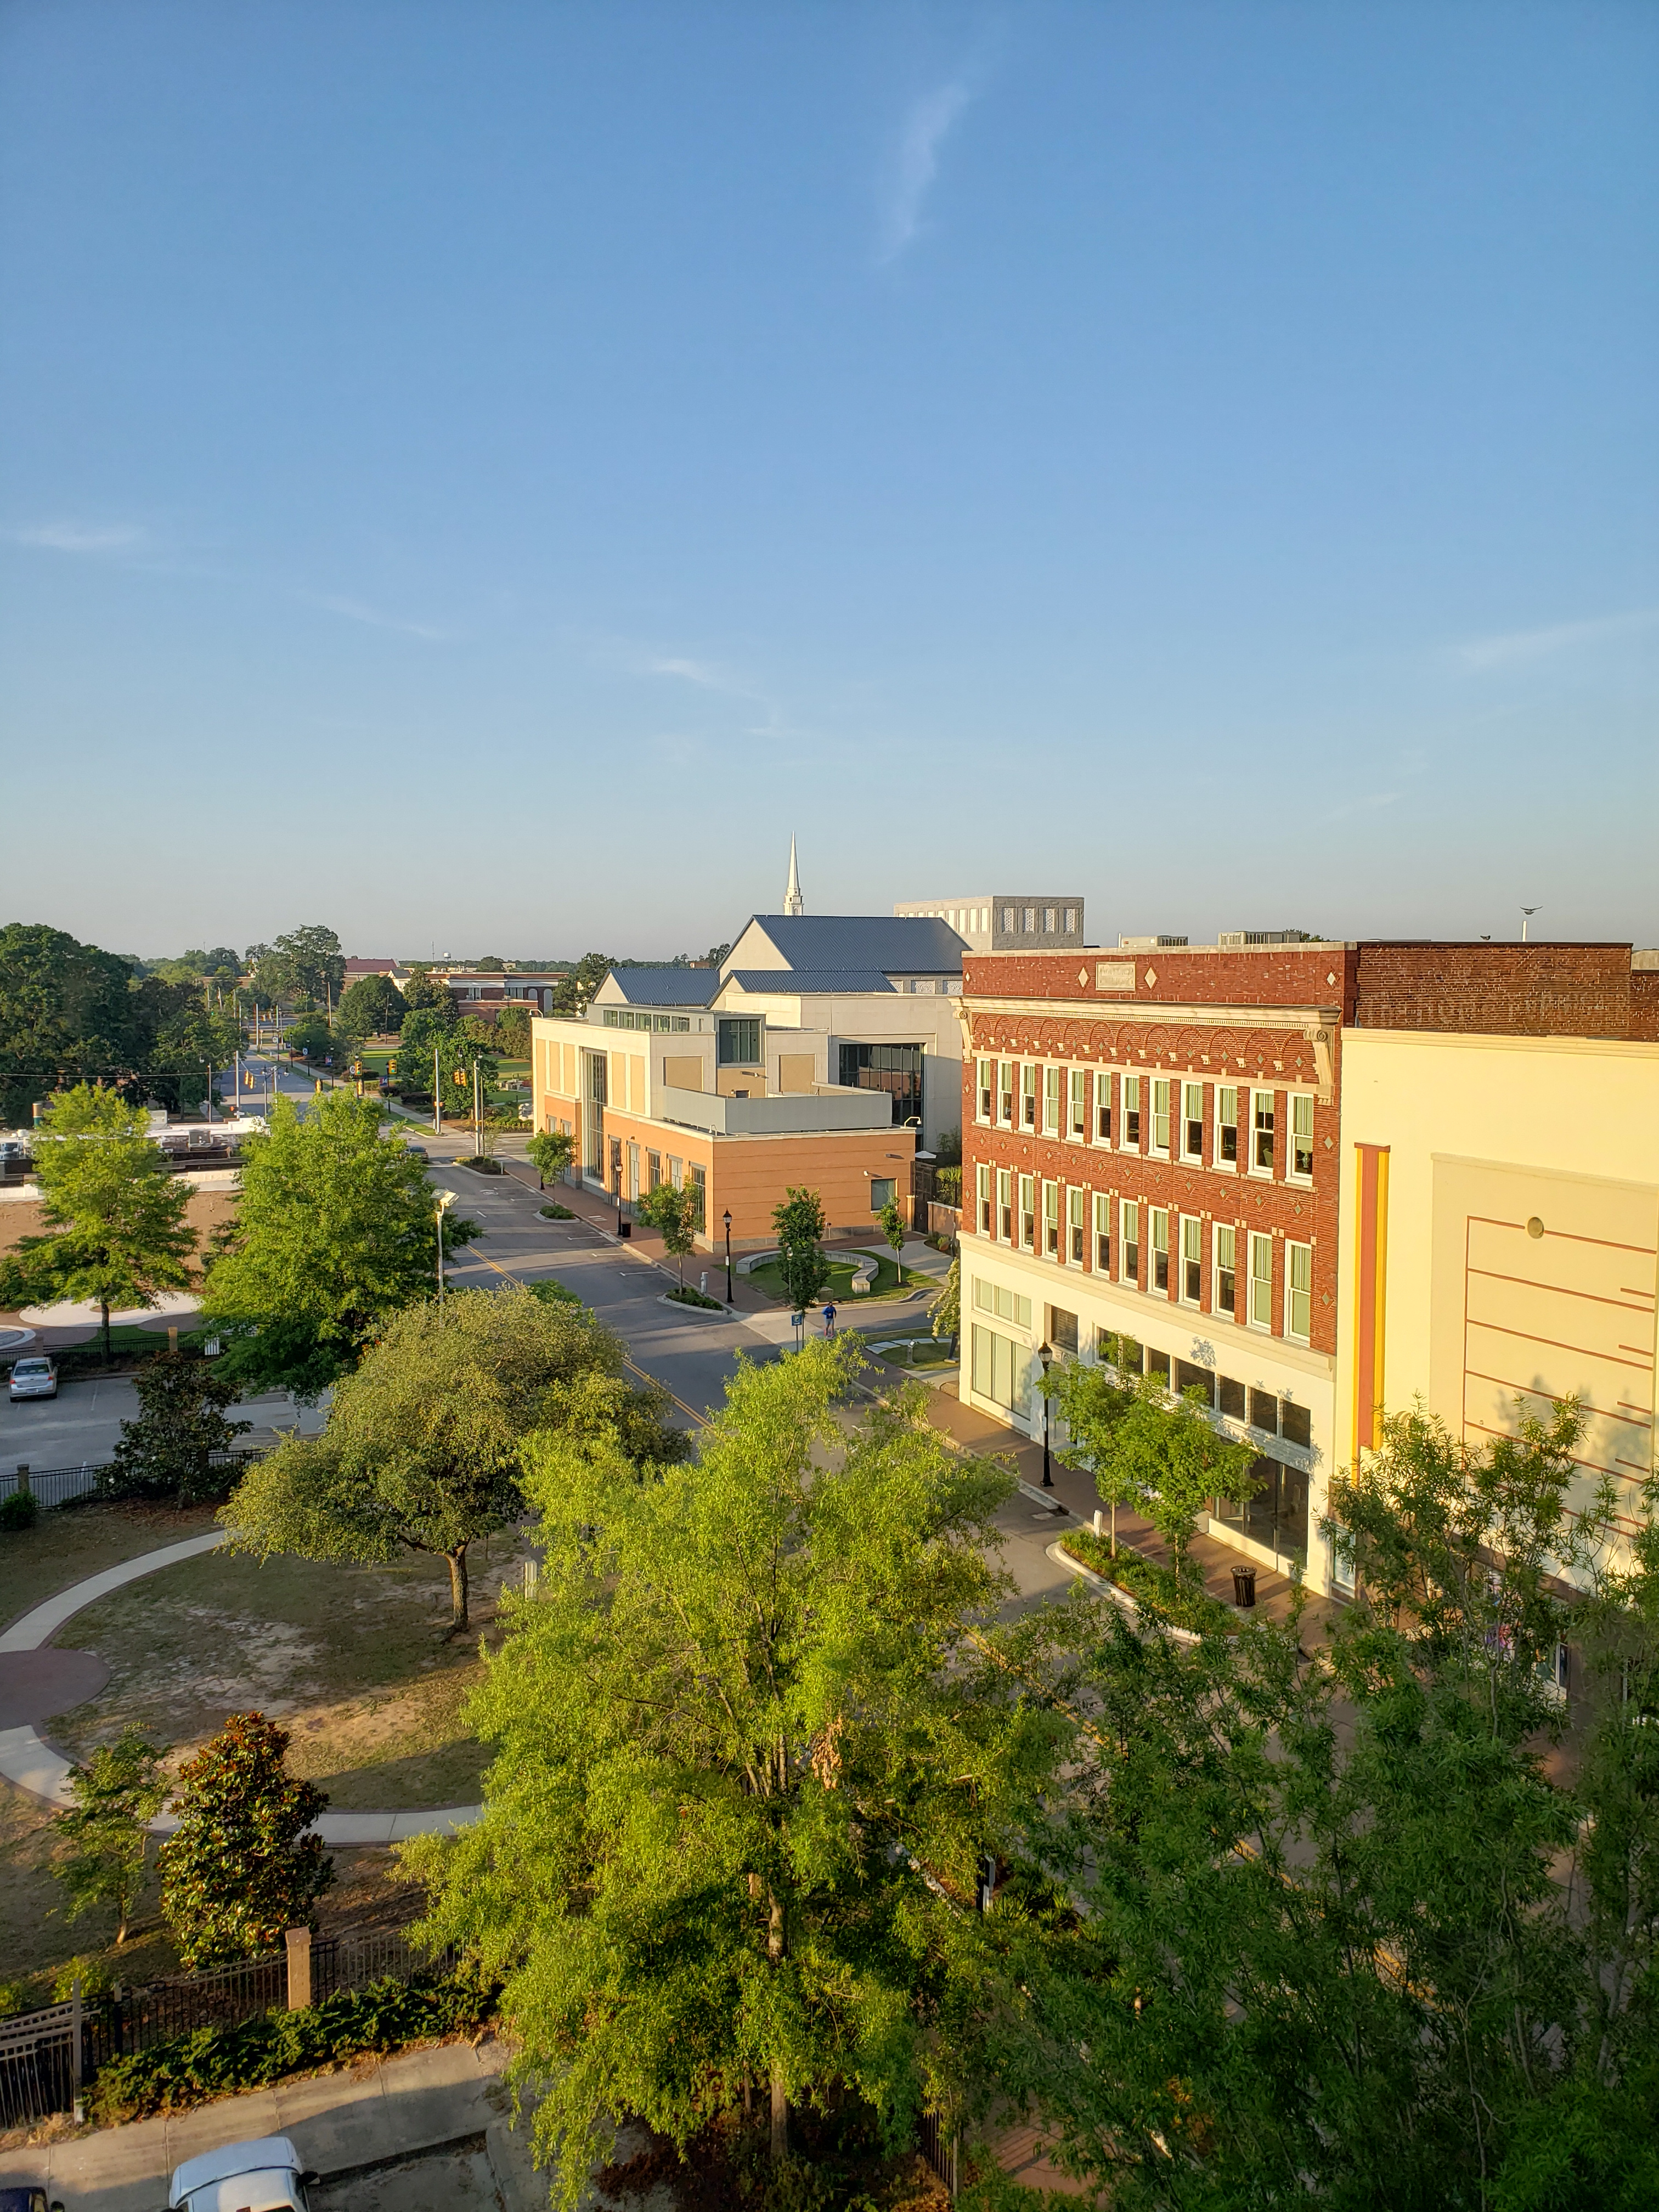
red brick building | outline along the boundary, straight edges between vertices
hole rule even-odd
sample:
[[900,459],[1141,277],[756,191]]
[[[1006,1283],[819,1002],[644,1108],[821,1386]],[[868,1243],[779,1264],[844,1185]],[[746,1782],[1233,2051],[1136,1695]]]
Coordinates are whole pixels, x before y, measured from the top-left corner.
[[1134,939],[1111,951],[969,954],[963,963],[963,1397],[1019,1427],[1040,1431],[1039,1353],[1097,1358],[1110,1338],[1124,1340],[1128,1363],[1205,1394],[1225,1431],[1257,1447],[1258,1491],[1244,1509],[1218,1500],[1210,1531],[1263,1562],[1299,1563],[1316,1589],[1328,1582],[1318,1526],[1330,1469],[1346,1456],[1336,1415],[1342,1033],[1347,1027],[1633,1039],[1653,1035],[1655,974],[1626,946],[1240,941],[1205,947]]

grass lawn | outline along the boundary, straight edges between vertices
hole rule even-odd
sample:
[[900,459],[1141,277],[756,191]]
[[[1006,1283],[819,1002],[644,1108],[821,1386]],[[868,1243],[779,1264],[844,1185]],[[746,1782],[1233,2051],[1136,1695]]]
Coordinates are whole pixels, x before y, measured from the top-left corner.
[[950,1350],[949,1340],[927,1337],[914,1340],[906,1340],[889,1344],[878,1340],[871,1342],[869,1349],[886,1363],[896,1366],[919,1370],[947,1367],[954,1370],[960,1363]]
[[[208,1555],[132,1584],[67,1623],[58,1641],[100,1651],[112,1678],[98,1699],[41,1725],[41,1734],[72,1757],[135,1721],[182,1759],[234,1711],[258,1706],[292,1729],[291,1769],[319,1779],[338,1810],[474,1802],[484,1759],[460,1722],[459,1705],[481,1670],[477,1644],[499,1641],[495,1600],[502,1578],[520,1575],[517,1538],[505,1532],[473,1554],[473,1636],[447,1644],[447,1570],[422,1559],[371,1571]],[[175,1970],[177,1960],[155,1918],[153,1889],[125,1948],[107,1948],[114,1922],[100,1911],[69,1923],[50,1866],[53,1838],[49,1811],[11,1786],[0,1784],[0,1984],[46,1976],[73,1957],[97,1955],[123,1980],[139,1981]],[[213,1511],[114,1502],[44,1513],[33,1528],[0,1536],[0,1621],[9,1621],[52,1593],[112,1565],[211,1529]],[[401,1921],[418,1909],[419,1893],[394,1881],[392,1854],[368,1848],[336,1852],[337,1883],[321,1902],[324,1928]],[[18,2005],[49,2002],[52,1990],[40,1979],[11,1993]]]
[[523,1555],[514,1532],[504,1532],[472,1553],[472,1627],[469,1637],[447,1643],[448,1579],[445,1565],[415,1553],[382,1567],[323,1565],[281,1556],[262,1565],[248,1556],[213,1553],[162,1571],[106,1598],[67,1624],[58,1641],[100,1652],[112,1673],[98,1698],[54,1720],[50,1733],[64,1750],[78,1757],[131,1723],[185,1757],[237,1711],[260,1710],[291,1729],[290,1770],[320,1782],[336,1810],[379,1809],[475,1802],[486,1756],[463,1723],[460,1707],[480,1675],[479,1642],[499,1643],[495,1601],[504,1575],[519,1579]]
[[[830,1285],[814,1302],[814,1310],[827,1301],[852,1309],[860,1308],[872,1301],[894,1295],[899,1289],[896,1266],[890,1252],[878,1254],[873,1249],[867,1254],[861,1252],[846,1255],[830,1255]],[[781,1305],[789,1303],[776,1262],[769,1262],[753,1271],[748,1279]],[[867,1256],[880,1260],[876,1281],[871,1291],[855,1296],[850,1289],[852,1274],[860,1261]],[[902,1287],[903,1295],[926,1285],[928,1278],[908,1274]]]
[[215,1525],[212,1506],[180,1510],[133,1500],[88,1504],[42,1512],[32,1528],[0,1534],[0,1624],[8,1624],[54,1593],[125,1560],[206,1532]]

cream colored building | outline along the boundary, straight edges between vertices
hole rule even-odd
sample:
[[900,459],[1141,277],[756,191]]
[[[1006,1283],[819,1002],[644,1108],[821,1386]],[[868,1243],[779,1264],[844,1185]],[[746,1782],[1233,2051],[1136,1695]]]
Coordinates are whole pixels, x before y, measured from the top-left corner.
[[1337,1410],[1343,1463],[1376,1440],[1377,1410],[1402,1411],[1418,1396],[1472,1446],[1514,1431],[1517,1402],[1541,1413],[1560,1395],[1577,1395],[1589,1416],[1580,1453],[1579,1504],[1604,1474],[1616,1484],[1627,1534],[1642,1517],[1642,1486],[1654,1473],[1656,1268],[1659,1268],[1659,1043],[1544,1036],[1467,1035],[1358,1028],[1343,1038]]

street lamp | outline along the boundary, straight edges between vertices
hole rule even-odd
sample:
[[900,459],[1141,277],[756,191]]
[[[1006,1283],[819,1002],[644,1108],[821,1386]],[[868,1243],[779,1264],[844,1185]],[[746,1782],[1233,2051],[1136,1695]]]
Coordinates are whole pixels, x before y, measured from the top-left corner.
[[732,1268],[731,1244],[732,1216],[728,1208],[723,1214],[725,1242],[726,1285],[726,1303],[729,1308],[733,1304]]
[[445,1295],[443,1248],[443,1215],[457,1200],[458,1194],[449,1190],[441,1190],[435,1194],[436,1203],[437,1251],[437,1292],[441,1303]]
[[[1050,1429],[1051,1402],[1045,1389],[1043,1395],[1044,1412],[1043,1430],[1042,1487],[1053,1488],[1051,1468]],[[1046,1380],[1054,1356],[1051,1346],[1046,1340],[1038,1347],[1037,1357]]]

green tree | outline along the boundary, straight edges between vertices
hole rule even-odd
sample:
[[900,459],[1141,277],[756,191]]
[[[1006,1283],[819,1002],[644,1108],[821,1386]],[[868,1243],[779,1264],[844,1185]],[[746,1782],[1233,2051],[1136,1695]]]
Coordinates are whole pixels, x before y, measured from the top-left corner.
[[635,1201],[635,1217],[661,1237],[665,1253],[678,1261],[680,1286],[684,1287],[684,1260],[694,1250],[699,1220],[698,1194],[689,1176],[679,1186],[665,1181]]
[[804,1187],[787,1187],[785,1200],[775,1210],[771,1220],[779,1242],[779,1273],[794,1308],[805,1309],[830,1280],[830,1266],[821,1243],[828,1225],[818,1194]]
[[896,1198],[889,1200],[881,1211],[879,1221],[885,1239],[894,1254],[899,1286],[902,1287],[902,1251],[908,1232],[902,1209]]
[[182,1350],[161,1353],[137,1368],[133,1379],[141,1406],[137,1419],[122,1422],[107,1480],[108,1487],[116,1493],[171,1498],[180,1505],[224,1494],[227,1475],[213,1467],[214,1456],[227,1455],[252,1424],[225,1418],[238,1395],[237,1384],[195,1352]]
[[64,1300],[91,1301],[99,1306],[106,1363],[112,1358],[109,1316],[112,1307],[155,1307],[161,1292],[187,1286],[197,1240],[185,1218],[190,1189],[171,1176],[163,1153],[148,1137],[145,1114],[115,1093],[83,1084],[56,1096],[37,1125],[34,1155],[42,1214],[50,1233],[24,1237],[0,1262],[0,1304],[14,1309]]
[[1134,1505],[1141,1496],[1139,1468],[1119,1452],[1118,1437],[1123,1420],[1139,1401],[1138,1383],[1117,1361],[1124,1340],[1113,1339],[1101,1364],[1087,1364],[1076,1361],[1057,1362],[1046,1374],[1040,1386],[1053,1401],[1067,1426],[1068,1440],[1057,1454],[1064,1464],[1082,1468],[1093,1476],[1097,1497],[1110,1510],[1110,1549],[1115,1557],[1116,1515],[1120,1505]]
[[344,981],[344,958],[337,934],[327,926],[307,925],[278,937],[270,946],[255,947],[254,982],[264,999],[278,998],[290,1005],[304,1000],[331,1010]]
[[198,993],[190,993],[184,1003],[159,1024],[151,1056],[149,1090],[168,1110],[193,1112],[209,1097],[210,1081],[216,1093],[217,1079],[231,1073],[242,1042],[242,1026],[234,1012],[205,1009]]
[[611,957],[590,952],[554,985],[553,1011],[556,1014],[568,1015],[575,1012],[579,1005],[587,1004],[616,963]]
[[559,1179],[569,1166],[574,1152],[574,1137],[568,1132],[538,1132],[531,1136],[526,1146],[527,1153],[538,1175],[538,1187],[544,1188],[549,1177]]
[[313,1399],[355,1364],[362,1350],[397,1311],[427,1295],[434,1282],[436,1253],[435,1208],[423,1166],[396,1132],[382,1133],[378,1103],[341,1091],[312,1099],[302,1120],[287,1098],[274,1101],[269,1131],[245,1142],[236,1215],[210,1266],[203,1303],[204,1319],[228,1340],[222,1370],[245,1389],[288,1388]]
[[63,1083],[101,1079],[115,1085],[141,1100],[152,1046],[159,986],[146,989],[133,975],[134,963],[42,925],[10,924],[0,930],[0,1126],[27,1126],[33,1106]]
[[179,1793],[174,1802],[179,1826],[159,1851],[162,1914],[183,1964],[190,1968],[258,1955],[280,1942],[286,1929],[306,1923],[317,1898],[333,1882],[333,1864],[311,1828],[329,1802],[319,1786],[288,1775],[284,1761],[291,1735],[257,1711],[230,1716],[222,1731],[179,1771]]
[[[1333,1489],[1334,1532],[1360,1571],[1361,1599],[1332,1620],[1321,1652],[1298,1614],[1186,1649],[1083,1601],[1031,1617],[1001,1637],[1002,1661],[1029,1698],[1066,1720],[1068,1791],[1040,1805],[1025,1847],[1069,1875],[1105,1969],[1085,1973],[1038,1940],[1012,1945],[1000,1990],[1005,2089],[1036,2095],[1060,2134],[1065,2157],[1130,2212],[1295,2203],[1361,2212],[1465,2207],[1516,2212],[1649,2203],[1659,2182],[1653,2000],[1659,1893],[1659,1756],[1632,1700],[1628,1657],[1656,1658],[1652,1545],[1639,1545],[1629,1573],[1595,1569],[1613,1499],[1577,1523],[1565,1505],[1578,1420],[1570,1405],[1483,1449],[1463,1445],[1421,1413],[1386,1421],[1384,1448]],[[1597,1691],[1575,1788],[1553,1778],[1540,1753],[1561,1721],[1539,1666],[1581,1622],[1589,1626]],[[1591,1601],[1570,1610],[1553,1575],[1593,1569]]]
[[453,1022],[457,1017],[457,1001],[442,977],[434,975],[427,969],[418,967],[411,972],[410,979],[403,994],[405,1005],[410,1012],[436,1012],[447,1022]]
[[977,1857],[997,1832],[1031,1733],[969,1641],[1005,1588],[986,1558],[994,1511],[1012,1486],[998,1471],[958,1460],[910,1403],[843,1430],[835,1404],[857,1360],[844,1346],[815,1342],[782,1367],[740,1364],[724,1410],[702,1433],[697,1464],[648,1484],[550,1442],[534,1451],[526,1480],[541,1512],[541,1576],[471,1710],[495,1750],[483,1820],[449,1843],[424,1838],[404,1855],[430,1887],[429,1937],[465,1946],[504,1984],[501,2012],[522,2042],[520,2075],[545,2087],[536,2124],[539,2152],[557,2160],[559,2202],[575,2205],[593,2152],[629,2112],[683,2143],[757,2078],[770,2087],[774,2155],[784,2151],[789,2103],[848,2087],[869,2101],[901,2144],[920,2103],[946,2101],[961,2078],[961,2025],[975,2004],[978,1921],[957,1902],[973,1896]]
[[1062,1455],[1066,1463],[1087,1466],[1095,1475],[1097,1493],[1112,1509],[1112,1545],[1115,1551],[1115,1519],[1118,1504],[1136,1504],[1170,1547],[1177,1577],[1186,1571],[1190,1542],[1214,1498],[1243,1500],[1255,1489],[1254,1452],[1249,1445],[1230,1442],[1211,1422],[1201,1388],[1195,1386],[1177,1398],[1154,1375],[1138,1377],[1126,1384],[1111,1365],[1086,1368],[1068,1361],[1053,1367],[1040,1387],[1058,1402],[1073,1431]]
[[303,1015],[290,1024],[283,1033],[283,1043],[290,1053],[299,1054],[310,1063],[319,1064],[333,1055],[343,1059],[343,1048],[337,1049],[337,1040],[327,1021],[320,1013]]
[[398,1033],[407,1011],[405,1000],[389,975],[373,974],[356,977],[343,992],[336,1016],[336,1030],[358,1045],[371,1036]]
[[523,1006],[509,1006],[501,1012],[495,1025],[494,1036],[495,1048],[501,1057],[511,1060],[525,1059],[529,1056],[532,1039],[531,1012]]
[[952,1258],[944,1285],[929,1305],[931,1334],[937,1340],[949,1339],[954,1347],[960,1336],[961,1261],[959,1255]]
[[136,1728],[128,1727],[114,1742],[94,1748],[85,1764],[70,1765],[67,1779],[75,1809],[55,1816],[52,1828],[60,1848],[52,1867],[68,1894],[67,1918],[73,1921],[92,1908],[109,1905],[117,1917],[116,1943],[124,1945],[143,1888],[146,1869],[149,1824],[160,1814],[171,1786],[161,1767],[167,1747],[151,1745]]
[[681,1432],[663,1427],[665,1393],[631,1391],[622,1381],[623,1346],[582,1309],[541,1300],[516,1285],[498,1292],[462,1291],[398,1316],[336,1391],[322,1436],[289,1438],[246,1474],[221,1515],[236,1548],[327,1560],[388,1561],[407,1549],[443,1558],[450,1568],[454,1633],[468,1627],[468,1557],[472,1543],[514,1521],[523,1509],[520,1479],[526,1437],[538,1426],[614,1429],[622,1422],[637,1443],[641,1409],[658,1424],[657,1459],[674,1458],[685,1448]]

